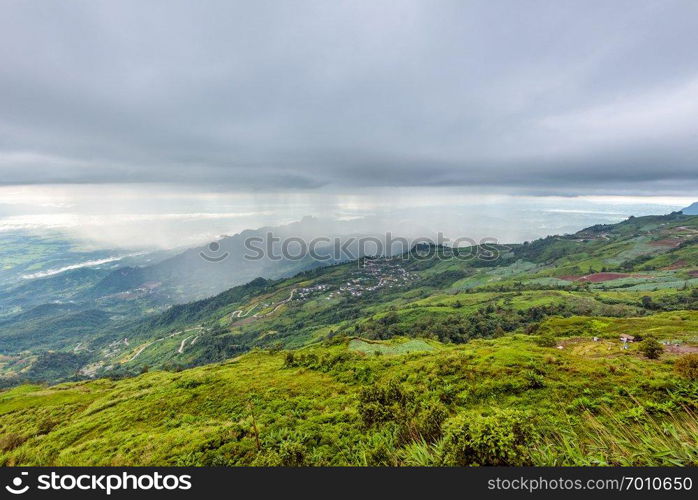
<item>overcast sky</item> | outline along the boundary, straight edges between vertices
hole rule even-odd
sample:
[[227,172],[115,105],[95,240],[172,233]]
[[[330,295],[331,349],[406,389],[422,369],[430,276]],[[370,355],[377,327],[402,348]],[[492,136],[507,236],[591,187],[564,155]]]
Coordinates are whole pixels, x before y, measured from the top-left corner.
[[358,186],[474,186],[535,194],[663,194],[689,196],[698,189],[698,6],[697,1],[518,1],[335,1],[90,1],[0,0],[0,184],[161,182],[235,190],[314,189],[351,189]]

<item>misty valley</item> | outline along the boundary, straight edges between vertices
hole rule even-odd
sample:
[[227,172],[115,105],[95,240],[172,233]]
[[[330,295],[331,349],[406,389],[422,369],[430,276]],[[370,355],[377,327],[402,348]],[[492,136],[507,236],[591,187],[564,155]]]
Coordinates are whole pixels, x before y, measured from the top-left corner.
[[[290,225],[245,232],[218,240],[217,245],[108,258],[106,253],[80,253],[58,238],[24,241],[37,254],[5,266],[0,317],[0,410],[3,414],[1,459],[7,464],[158,464],[219,465],[481,465],[696,464],[698,337],[698,217],[676,212],[663,216],[631,217],[620,223],[595,225],[571,234],[555,235],[520,244],[495,244],[485,249],[419,243],[404,251],[320,261],[309,256],[251,261],[244,257],[245,238],[298,235],[318,222],[311,218]],[[485,446],[472,444],[488,435],[504,441]],[[87,430],[93,426],[108,431],[95,438]],[[227,258],[211,261],[214,250]],[[146,432],[128,434],[135,425]],[[22,245],[15,236],[6,245]],[[94,264],[76,266],[73,259]]]

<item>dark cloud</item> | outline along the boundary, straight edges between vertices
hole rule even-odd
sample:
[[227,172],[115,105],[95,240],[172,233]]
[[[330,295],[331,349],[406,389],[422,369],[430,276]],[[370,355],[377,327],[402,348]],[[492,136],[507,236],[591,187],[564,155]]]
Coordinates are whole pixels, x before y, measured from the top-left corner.
[[199,184],[236,189],[312,189],[317,187],[459,185],[505,186],[550,193],[603,192],[652,192],[654,185],[669,193],[695,192],[698,145],[698,6],[695,1],[504,1],[327,1],[183,2],[97,1],[53,2],[37,1],[4,1],[0,7],[0,184],[63,182],[168,182],[187,185]]

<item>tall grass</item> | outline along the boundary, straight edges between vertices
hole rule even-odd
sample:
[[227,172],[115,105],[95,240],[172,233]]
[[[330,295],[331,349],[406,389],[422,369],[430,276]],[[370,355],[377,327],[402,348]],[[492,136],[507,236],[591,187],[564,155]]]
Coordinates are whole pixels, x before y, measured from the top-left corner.
[[661,417],[645,414],[637,421],[630,420],[607,408],[602,408],[597,416],[587,412],[584,416],[582,424],[560,429],[545,436],[541,444],[532,450],[532,457],[535,465],[554,466],[577,465],[662,466],[698,466],[698,421],[695,414],[686,408]]

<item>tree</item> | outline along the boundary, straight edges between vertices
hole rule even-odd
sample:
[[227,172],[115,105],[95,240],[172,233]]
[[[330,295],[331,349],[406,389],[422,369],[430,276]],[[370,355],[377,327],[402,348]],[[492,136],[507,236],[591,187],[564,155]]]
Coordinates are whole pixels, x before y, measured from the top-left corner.
[[655,309],[656,307],[651,297],[649,296],[643,296],[641,299],[642,307],[646,309]]
[[647,336],[640,344],[640,349],[643,354],[649,359],[658,359],[664,350],[662,345],[654,338]]

